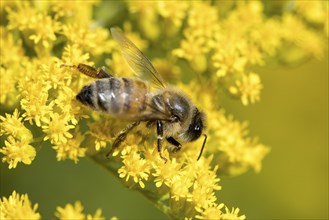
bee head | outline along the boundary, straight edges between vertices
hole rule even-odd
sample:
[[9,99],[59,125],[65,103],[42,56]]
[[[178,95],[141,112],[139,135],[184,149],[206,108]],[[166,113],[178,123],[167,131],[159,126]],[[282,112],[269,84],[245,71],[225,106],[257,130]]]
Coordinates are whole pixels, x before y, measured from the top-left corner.
[[193,111],[193,115],[190,123],[188,128],[182,135],[182,137],[185,141],[190,142],[191,142],[197,139],[201,136],[204,127],[205,121],[205,116],[203,112],[200,112],[196,107]]

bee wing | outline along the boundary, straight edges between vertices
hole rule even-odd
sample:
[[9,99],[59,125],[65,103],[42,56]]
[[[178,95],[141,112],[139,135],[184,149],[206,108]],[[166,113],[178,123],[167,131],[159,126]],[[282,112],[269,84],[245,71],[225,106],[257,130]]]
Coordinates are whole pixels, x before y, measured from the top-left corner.
[[119,45],[123,55],[126,61],[131,68],[137,75],[143,79],[147,79],[158,87],[165,87],[165,84],[161,76],[154,67],[149,59],[130,41],[123,33],[120,29],[116,27],[112,27],[111,30],[112,35],[115,40]]

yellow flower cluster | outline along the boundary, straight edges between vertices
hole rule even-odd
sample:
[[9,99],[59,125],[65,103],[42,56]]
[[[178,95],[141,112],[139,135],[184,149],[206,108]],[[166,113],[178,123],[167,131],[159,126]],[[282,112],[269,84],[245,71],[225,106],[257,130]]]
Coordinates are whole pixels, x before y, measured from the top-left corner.
[[[167,80],[174,79],[182,83],[177,84],[208,117],[207,131],[208,139],[204,154],[199,161],[196,160],[203,140],[184,145],[179,153],[173,154],[166,148],[162,154],[169,159],[166,164],[159,157],[153,135],[146,126],[136,129],[137,135],[129,135],[121,148],[115,150],[109,162],[104,155],[103,148],[111,145],[118,131],[125,126],[122,122],[84,107],[75,100],[75,96],[84,85],[92,80],[72,68],[61,68],[62,64],[75,65],[82,63],[93,66],[108,65],[115,76],[132,76],[132,72],[125,62],[114,40],[110,37],[109,30],[93,19],[96,7],[104,3],[97,1],[88,1],[84,4],[74,1],[1,1],[1,59],[0,102],[1,106],[0,127],[2,161],[8,163],[9,168],[15,168],[18,163],[31,164],[40,145],[50,145],[56,152],[57,161],[69,159],[77,163],[80,157],[89,156],[118,176],[128,186],[140,191],[165,213],[174,218],[223,219],[244,219],[245,215],[239,215],[240,208],[229,208],[216,197],[221,188],[219,174],[238,175],[250,169],[260,171],[263,159],[270,149],[249,136],[246,123],[242,123],[225,114],[225,110],[220,109],[218,94],[224,89],[233,97],[240,99],[244,106],[259,101],[263,86],[259,75],[249,68],[258,65],[264,65],[269,58],[284,63],[293,63],[310,56],[321,58],[325,50],[324,43],[328,36],[328,6],[321,1],[297,1],[288,7],[285,1],[274,6],[282,11],[271,12],[271,2],[266,9],[261,1],[177,1],[130,1],[117,3],[126,7],[125,16],[119,16],[114,13],[108,18],[108,23],[118,23],[130,39],[142,50],[156,58],[154,64]],[[12,213],[15,218],[23,215],[32,219],[40,218],[36,204],[32,207],[26,195],[20,197],[14,192],[10,198],[1,200],[1,218]],[[70,218],[86,219],[102,218],[100,210],[92,216],[83,214],[81,203],[57,208],[56,216],[61,219]]]
[[[264,65],[265,60],[270,56],[275,56],[280,58],[284,62],[294,62],[308,56],[323,57],[324,50],[323,46],[326,40],[328,21],[328,7],[324,1],[314,1],[307,3],[307,1],[296,1],[296,5],[289,11],[285,11],[289,3],[282,1],[282,16],[265,17],[264,7],[260,1],[232,1],[226,8],[231,11],[223,11],[221,2],[217,2],[217,7],[212,6],[205,3],[195,2],[191,3],[187,20],[187,26],[184,30],[184,38],[181,42],[179,48],[173,51],[173,55],[187,60],[196,72],[205,73],[210,73],[212,82],[216,85],[220,85],[234,96],[240,99],[243,105],[259,101],[262,85],[258,75],[255,73],[251,73],[246,69],[253,65]],[[310,25],[305,24],[304,18],[308,19],[320,27],[317,29]],[[305,9],[308,5],[312,5],[312,16]],[[281,50],[286,47],[290,47],[291,51]],[[228,15],[220,17],[221,13]]]
[[[70,204],[66,204],[65,207],[57,207],[56,210],[55,215],[58,219],[63,220],[69,219],[84,220],[84,219],[89,220],[105,220],[105,218],[106,217],[102,216],[102,212],[101,209],[97,209],[94,215],[88,214],[87,213],[87,217],[83,212],[83,206],[82,206],[80,201],[77,201],[73,204],[75,205]],[[117,220],[117,218],[116,217],[112,217],[111,220]]]
[[0,148],[0,152],[6,156],[2,158],[2,162],[7,162],[9,165],[9,169],[17,167],[18,162],[22,162],[25,164],[30,164],[35,157],[36,156],[36,152],[35,148],[29,145],[33,140],[33,136],[30,130],[26,128],[22,122],[23,118],[19,116],[19,112],[16,108],[12,115],[6,113],[6,117],[0,116],[1,125],[0,130],[0,134],[1,136],[5,135],[9,136],[5,142],[5,147]]
[[[151,143],[140,140],[137,145],[128,143],[132,142],[136,143],[136,139],[132,138],[126,142],[128,145],[122,150],[120,155],[114,159],[120,160],[123,165],[118,169],[119,177],[125,179],[125,184],[130,188],[135,188],[143,193],[167,214],[174,218],[189,218],[212,219],[233,219],[237,218],[244,219],[245,215],[239,216],[239,208],[229,212],[227,207],[222,203],[218,204],[217,198],[215,192],[221,189],[221,186],[218,184],[220,180],[217,174],[219,166],[212,167],[213,156],[196,160],[197,150],[190,151],[186,150],[178,155],[172,155],[173,158],[166,163],[159,157],[155,145],[150,147]],[[99,163],[106,163],[101,155],[95,155],[91,157]],[[163,153],[166,157],[170,156],[167,150]],[[141,148],[146,150],[143,152],[140,151]],[[226,217],[231,216],[231,218]]]
[[27,194],[20,195],[14,191],[13,191],[12,195],[8,198],[4,197],[0,199],[0,218],[3,219],[29,219],[33,220],[37,219],[41,219],[41,215],[37,212],[38,204],[34,204],[32,207],[31,201],[29,199]]
[[[27,194],[21,195],[13,191],[12,195],[9,196],[9,198],[4,197],[0,199],[0,219],[25,219],[34,220],[41,219],[41,216],[39,212],[37,212],[38,204],[32,205]],[[57,207],[55,214],[56,217],[61,220],[73,219],[78,220],[105,220],[105,216],[103,218],[101,209],[97,209],[94,215],[89,214],[85,215],[83,212],[83,207],[79,201],[75,201],[74,205],[70,204],[66,204],[65,207]],[[111,220],[117,220],[117,217],[112,217]]]

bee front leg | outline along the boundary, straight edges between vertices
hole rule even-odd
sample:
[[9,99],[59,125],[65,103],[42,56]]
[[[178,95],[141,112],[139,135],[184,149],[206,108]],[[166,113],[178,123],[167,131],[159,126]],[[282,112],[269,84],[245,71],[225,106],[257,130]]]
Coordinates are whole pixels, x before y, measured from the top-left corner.
[[167,162],[167,158],[165,158],[162,154],[162,149],[163,133],[163,125],[161,121],[159,120],[156,121],[157,133],[157,146],[158,152],[160,156],[165,162],[165,163]]
[[174,149],[172,149],[172,152],[175,153],[179,151],[180,151],[181,147],[181,144],[176,140],[172,137],[171,136],[166,138],[168,142],[174,146]]
[[140,124],[139,120],[128,125],[127,127],[120,131],[112,145],[111,149],[106,155],[107,159],[112,154],[114,150],[120,146],[121,142],[123,142],[125,139],[127,135],[132,129]]

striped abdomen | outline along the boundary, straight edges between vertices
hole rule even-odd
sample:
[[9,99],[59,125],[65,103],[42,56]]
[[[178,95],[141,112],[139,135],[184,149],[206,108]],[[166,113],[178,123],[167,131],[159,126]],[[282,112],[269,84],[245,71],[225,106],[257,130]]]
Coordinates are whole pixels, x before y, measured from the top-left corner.
[[83,87],[83,88],[76,97],[80,102],[97,110],[121,117],[130,117],[132,118],[139,114],[146,109],[146,104],[148,96],[148,88],[146,84],[142,81],[134,79],[124,78],[111,77],[97,80],[90,84]]

